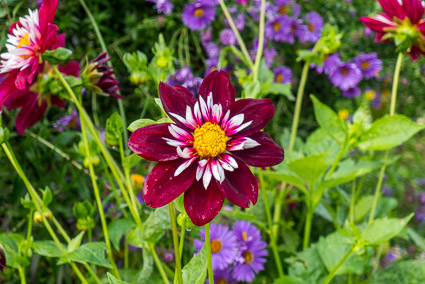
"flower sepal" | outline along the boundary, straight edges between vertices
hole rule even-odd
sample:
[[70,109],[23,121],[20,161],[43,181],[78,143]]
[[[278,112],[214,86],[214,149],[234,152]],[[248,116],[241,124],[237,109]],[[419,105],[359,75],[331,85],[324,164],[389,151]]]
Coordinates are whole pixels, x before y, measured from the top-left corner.
[[9,140],[10,134],[9,130],[6,128],[0,127],[0,144],[6,143]]
[[42,60],[46,61],[53,65],[57,65],[63,63],[64,63],[70,58],[72,54],[71,50],[64,48],[60,47],[54,50],[49,50],[45,51],[42,55]]
[[396,51],[399,52],[409,52],[412,46],[418,47],[421,51],[425,52],[425,39],[420,31],[416,25],[413,25],[407,16],[404,20],[400,20],[396,18],[394,20],[397,26],[396,28],[384,28],[387,32],[382,38],[382,40],[393,40],[397,48]]
[[121,143],[122,139],[122,134],[124,130],[124,125],[122,119],[119,114],[115,112],[108,119],[106,123],[105,143],[110,146],[117,146]]

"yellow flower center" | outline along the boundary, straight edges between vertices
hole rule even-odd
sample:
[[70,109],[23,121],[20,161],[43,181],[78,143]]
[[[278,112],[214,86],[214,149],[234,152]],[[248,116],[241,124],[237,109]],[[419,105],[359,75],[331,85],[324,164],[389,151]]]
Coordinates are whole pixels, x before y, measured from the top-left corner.
[[24,35],[26,36],[24,36],[20,37],[18,41],[18,45],[15,47],[19,48],[23,46],[25,46],[30,45],[29,34],[28,33]]
[[279,13],[282,14],[287,14],[287,10],[288,10],[286,5],[283,5],[279,7]]
[[344,67],[341,69],[341,73],[343,76],[347,76],[349,74],[350,70],[348,68]]
[[278,74],[277,76],[276,74],[275,81],[278,83],[282,83],[284,80],[284,76],[282,74]]
[[311,22],[308,27],[309,31],[311,32],[315,31],[315,27]]
[[199,156],[202,158],[208,157],[209,158],[213,158],[226,151],[226,145],[228,138],[225,134],[225,132],[221,129],[219,125],[207,122],[200,127],[194,130],[194,142],[193,147]]
[[348,118],[349,114],[348,110],[344,109],[343,109],[339,111],[338,114],[339,118],[342,120],[344,120]]
[[280,22],[276,22],[275,24],[274,22],[273,28],[276,32],[277,31],[279,30],[281,26]]
[[247,241],[248,237],[248,234],[245,232],[243,232],[242,235],[243,240],[246,241]]
[[243,255],[246,264],[250,264],[253,261],[254,257],[252,253],[251,252],[247,250],[247,251],[244,252]]
[[371,100],[373,100],[376,96],[376,92],[374,90],[370,90],[366,92],[365,95],[366,99]]
[[228,281],[224,278],[222,277],[216,280],[218,281],[214,282],[217,284],[228,284]]
[[361,63],[361,67],[364,71],[365,70],[369,69],[370,65],[370,62],[368,61],[364,61]]
[[211,243],[211,249],[212,253],[217,253],[221,251],[222,247],[222,243],[218,240],[212,240]]
[[198,18],[199,18],[203,17],[204,13],[204,10],[200,8],[199,8],[194,11],[194,15]]

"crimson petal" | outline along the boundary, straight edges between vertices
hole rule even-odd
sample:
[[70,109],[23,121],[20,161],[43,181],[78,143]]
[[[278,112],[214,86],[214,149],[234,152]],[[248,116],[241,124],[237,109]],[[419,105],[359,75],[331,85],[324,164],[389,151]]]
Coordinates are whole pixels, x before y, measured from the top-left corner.
[[206,101],[208,96],[211,91],[213,95],[213,104],[221,104],[223,108],[223,113],[225,113],[230,106],[235,100],[236,91],[231,82],[229,77],[227,73],[223,71],[214,71],[207,75],[201,84],[199,91],[199,95]]
[[145,159],[152,161],[170,161],[175,160],[179,158],[176,148],[167,144],[165,138],[176,140],[169,132],[168,127],[171,124],[165,123],[161,124],[154,124],[138,129],[131,134],[128,144],[131,150],[137,154]]
[[244,116],[243,124],[252,120],[251,124],[242,130],[232,135],[232,139],[234,137],[248,136],[258,132],[265,127],[268,122],[273,118],[275,108],[273,102],[269,99],[240,99],[231,105],[230,110],[230,118],[243,112]]
[[38,94],[32,93],[27,96],[27,101],[22,107],[17,116],[16,121],[16,128],[19,134],[23,136],[27,128],[33,125],[41,119],[47,107],[47,102],[43,99],[39,104]]
[[172,115],[170,113],[176,114],[184,118],[186,117],[186,111],[187,105],[193,109],[196,102],[195,96],[192,94],[185,88],[181,86],[173,87],[165,83],[160,82],[159,87],[160,98],[164,109],[168,116],[179,125],[187,129],[187,127]]
[[195,177],[195,172],[197,167],[197,163],[194,163],[177,176],[173,176],[176,170],[186,160],[180,159],[175,161],[158,163],[149,174],[146,180],[143,192],[144,199],[147,205],[153,208],[161,207],[171,202],[187,190],[191,185]]
[[232,172],[226,171],[224,180],[221,184],[217,183],[220,189],[223,193],[226,198],[232,203],[236,205],[244,208],[248,208],[251,202],[254,204],[256,204],[258,197],[258,184],[254,176],[250,170],[243,162],[236,158],[234,159],[238,162],[238,167]]
[[372,30],[377,32],[385,34],[386,33],[384,29],[390,27],[395,27],[395,23],[387,15],[383,14],[378,14],[386,18],[392,23],[394,23],[393,25],[391,25],[385,22],[379,20],[375,18],[367,17],[361,17],[360,20],[363,24]]
[[59,69],[60,72],[67,75],[71,75],[77,77],[78,77],[81,70],[81,68],[78,62],[76,61],[72,61],[70,62],[64,66],[60,66]]
[[274,142],[272,138],[267,134],[263,132],[260,132],[248,137],[260,144],[260,145],[253,148],[243,150],[239,151],[233,151],[232,155],[238,158],[248,165],[256,167],[270,167],[278,164],[282,162],[284,158],[284,150]]
[[215,182],[211,182],[207,189],[203,188],[202,182],[195,181],[185,193],[184,198],[184,205],[187,213],[193,223],[198,226],[203,226],[211,221],[217,216],[221,209],[224,201],[224,197],[222,193]]
[[398,0],[378,0],[381,5],[383,9],[391,18],[396,17],[399,19],[403,20],[406,16],[404,11]]
[[424,14],[424,8],[421,2],[422,1],[414,0],[404,0],[403,3],[403,8],[409,18],[413,24],[417,24],[420,21]]
[[39,17],[40,27],[42,35],[44,35],[49,24],[53,23],[55,16],[56,11],[58,2],[57,0],[44,0],[43,3],[40,8]]
[[7,76],[0,84],[0,109],[3,104],[13,92],[16,88],[15,87],[15,83],[19,70],[12,70]]

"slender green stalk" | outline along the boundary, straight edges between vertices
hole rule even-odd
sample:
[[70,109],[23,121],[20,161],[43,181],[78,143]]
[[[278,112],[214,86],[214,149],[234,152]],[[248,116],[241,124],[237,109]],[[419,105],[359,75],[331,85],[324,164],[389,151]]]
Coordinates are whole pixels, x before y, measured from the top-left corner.
[[304,249],[308,248],[310,240],[311,229],[313,216],[314,214],[314,209],[312,207],[311,201],[310,203],[307,207],[307,212],[306,217],[304,234],[303,243],[303,249]]
[[176,220],[174,207],[173,202],[170,202],[168,206],[169,206],[170,217],[171,223],[173,240],[175,256],[176,268],[176,277],[179,284],[183,284],[181,261],[179,251],[179,242],[177,232]]
[[[102,202],[100,196],[98,187],[94,172],[93,164],[89,161],[88,165],[91,179],[93,188],[98,209],[104,235],[106,245],[107,249],[107,253],[112,266],[112,270],[115,277],[121,279],[113,257],[113,253],[109,237],[108,229]],[[89,158],[91,157],[87,136],[85,124],[80,117],[81,123],[81,127],[82,135],[86,153],[86,157]],[[81,117],[81,112],[80,115]]]
[[[87,14],[92,25],[94,29],[99,42],[102,48],[103,52],[106,52],[108,55],[108,51],[104,40],[97,23],[89,8],[85,2],[84,0],[80,0],[80,3]],[[127,126],[125,113],[122,101],[121,100],[117,100],[120,114],[121,117],[125,126]],[[124,141],[128,141],[128,134],[126,128],[125,127],[123,133],[124,137]],[[112,63],[108,60],[107,64],[113,68]],[[126,149],[128,149],[128,146],[126,142],[125,145]],[[94,93],[93,96],[97,96]]]
[[263,52],[264,44],[264,40],[265,20],[265,0],[261,0],[260,16],[259,31],[259,36],[258,47],[256,55],[256,57],[253,70],[253,75],[254,81],[255,83],[258,79],[258,74]]
[[[390,109],[390,116],[393,116],[395,114],[396,106],[397,95],[399,82],[400,74],[403,58],[403,54],[401,51],[398,56],[394,73],[394,77],[392,89]],[[374,197],[368,223],[370,224],[373,222],[376,209],[380,195],[383,179],[386,168],[386,164],[389,153],[388,149],[385,154],[384,160],[384,164],[381,168],[377,184],[375,191]]]
[[[211,246],[210,235],[209,224],[208,222],[205,226],[205,241],[207,257],[208,275],[209,283],[214,284],[214,279],[212,266],[211,253]],[[220,0],[221,3],[222,0]]]
[[355,179],[352,183],[351,197],[350,202],[349,214],[350,218],[350,223],[353,224],[354,224],[355,220],[354,218],[355,216],[355,210],[356,192],[356,181]]
[[26,284],[26,278],[24,268],[21,266],[20,265],[18,269],[21,281],[21,284]]
[[169,281],[163,267],[162,266],[161,262],[156,253],[155,249],[153,245],[150,245],[149,247],[152,257],[153,255],[154,262],[155,262],[161,276],[165,284],[169,284]]
[[237,39],[238,42],[245,59],[249,65],[250,66],[248,66],[251,70],[254,65],[244,42],[237,28],[236,27],[231,15],[226,5],[223,0],[219,0],[219,3],[228,22]]
[[34,211],[35,210],[31,209],[29,214],[28,217],[28,227],[27,232],[25,254],[27,254],[27,250],[29,249],[30,245],[32,232],[33,218],[32,218]]
[[321,283],[324,284],[329,284],[342,264],[344,264],[344,263],[351,254],[353,252],[353,248],[355,247],[353,247],[349,249],[349,250],[337,264],[330,272],[323,282]]
[[124,244],[124,269],[128,269],[129,267],[129,249],[128,244],[126,241]]
[[275,238],[272,232],[272,219],[270,209],[269,200],[267,195],[267,191],[265,186],[263,174],[261,169],[259,169],[259,173],[260,189],[263,194],[264,201],[265,203],[266,215],[269,229],[270,239],[270,243],[277,268],[279,275],[279,277],[283,277],[284,275],[280,257],[277,249],[276,242]]
[[184,242],[186,229],[186,220],[184,219],[181,226],[181,230],[179,246],[179,254],[181,260],[182,258],[183,250],[184,246]]

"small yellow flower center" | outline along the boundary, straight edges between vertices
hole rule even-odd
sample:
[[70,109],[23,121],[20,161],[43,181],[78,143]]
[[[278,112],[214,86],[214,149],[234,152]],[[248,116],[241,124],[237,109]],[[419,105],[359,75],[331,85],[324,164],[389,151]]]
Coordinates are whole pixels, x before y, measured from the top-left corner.
[[246,264],[250,264],[253,261],[254,257],[252,253],[251,252],[247,250],[247,251],[244,252],[243,255]]
[[346,120],[348,118],[349,114],[348,110],[344,109],[343,109],[339,111],[338,114],[339,118],[342,120]]
[[341,74],[344,76],[347,76],[349,73],[349,69],[345,67],[344,66],[341,70]]
[[224,278],[222,277],[216,280],[218,281],[214,282],[217,284],[228,284],[228,281]]
[[218,69],[215,67],[213,67],[209,70],[211,70],[211,72],[216,71]]
[[193,147],[199,156],[202,158],[208,157],[209,158],[213,158],[226,151],[226,145],[228,138],[225,134],[225,132],[221,129],[219,125],[207,122],[200,127],[194,130],[194,142]]
[[246,241],[247,241],[248,237],[248,234],[245,232],[243,232],[242,235],[243,240]]
[[376,92],[374,90],[370,90],[366,92],[365,95],[366,99],[371,100],[373,100],[376,96]]
[[204,10],[200,8],[199,8],[194,11],[194,15],[198,18],[199,18],[203,17],[204,13]]
[[370,65],[370,62],[368,61],[364,61],[361,63],[361,67],[364,71],[365,70],[369,69]]
[[309,31],[311,32],[315,31],[315,27],[311,22],[308,27]]
[[28,33],[24,35],[26,36],[24,36],[20,37],[18,41],[18,45],[15,47],[19,48],[23,46],[25,46],[30,45],[29,34]]
[[212,253],[217,253],[221,251],[222,247],[222,243],[218,240],[212,240],[211,243],[211,249]]
[[282,14],[287,14],[287,10],[288,10],[286,5],[283,5],[279,7],[279,13]]
[[276,22],[275,24],[274,22],[273,28],[276,32],[277,31],[279,30],[281,26],[280,22]]
[[278,83],[282,83],[284,80],[284,76],[282,74],[278,74],[277,76],[276,74],[275,81]]

